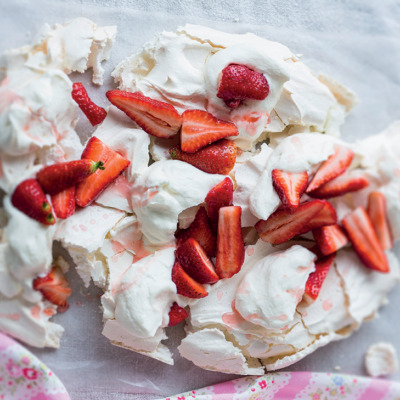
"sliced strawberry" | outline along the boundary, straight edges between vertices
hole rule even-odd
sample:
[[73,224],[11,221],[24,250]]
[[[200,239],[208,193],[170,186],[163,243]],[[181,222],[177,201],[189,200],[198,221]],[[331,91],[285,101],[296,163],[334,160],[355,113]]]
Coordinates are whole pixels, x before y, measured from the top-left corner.
[[184,320],[188,317],[188,313],[187,312],[184,308],[179,306],[176,302],[174,302],[170,309],[169,314],[169,321],[168,326],[174,326],[178,324]]
[[44,192],[53,195],[58,193],[77,184],[95,172],[99,169],[104,170],[103,162],[96,162],[86,159],[81,160],[77,160],[50,165],[43,168],[38,172],[36,177]]
[[92,125],[93,126],[101,123],[106,118],[107,114],[104,108],[97,106],[89,97],[85,88],[82,83],[78,82],[73,84],[72,97],[86,116]]
[[386,200],[384,194],[380,192],[371,192],[369,196],[368,201],[367,212],[377,235],[379,241],[383,249],[385,250],[393,248],[393,240],[388,221],[386,211]]
[[304,230],[301,234],[305,233],[313,229],[320,228],[320,227],[332,225],[337,223],[337,216],[336,211],[332,205],[328,201],[324,200],[320,200],[323,204],[322,209],[315,215],[311,218]]
[[199,243],[194,238],[189,238],[177,248],[175,255],[177,260],[184,270],[187,273],[198,282],[204,284],[217,282],[219,278],[215,271],[214,265],[208,257],[206,253]]
[[183,269],[181,265],[176,261],[172,270],[172,280],[175,284],[177,289],[177,293],[184,296],[191,298],[200,298],[207,297],[208,293],[202,284],[199,283],[189,276]]
[[367,267],[380,272],[385,273],[389,272],[389,266],[388,261],[376,234],[375,230],[369,217],[364,208],[360,206],[358,208],[346,215],[342,222],[343,226],[356,253],[359,257],[363,264]]
[[327,255],[331,254],[344,247],[348,242],[347,236],[341,227],[337,224],[332,224],[334,225],[324,226],[319,228],[313,229],[313,235],[322,254]]
[[92,137],[88,142],[82,154],[82,159],[99,160],[103,162],[104,170],[99,169],[94,173],[79,183],[76,188],[76,204],[82,207],[88,206],[129,166],[130,162],[121,155],[104,144],[101,140],[96,137]]
[[351,171],[353,172],[343,174],[317,188],[317,189],[308,193],[312,197],[316,198],[325,199],[341,196],[347,193],[357,191],[363,189],[369,185],[369,181],[361,172],[357,171]]
[[235,125],[232,123],[220,120],[216,118],[211,114],[205,111],[199,110],[186,110],[182,115],[181,144],[181,150],[188,153],[194,153],[205,146],[229,136],[237,136],[239,133]]
[[239,272],[244,261],[245,250],[241,227],[241,207],[237,206],[221,207],[219,213],[217,243],[216,270],[217,273],[220,278],[228,278]]
[[141,127],[146,132],[154,136],[162,138],[170,138],[176,135],[181,127],[182,123],[182,118],[175,108],[171,105],[167,103],[147,97],[138,92],[133,93],[117,90],[111,90],[106,93],[108,100],[114,105],[125,113]]
[[190,238],[193,238],[197,240],[209,257],[214,257],[216,253],[216,249],[217,239],[215,234],[211,228],[208,216],[206,211],[204,207],[200,207],[196,215],[194,220],[188,228],[184,230],[179,230],[175,235],[178,241],[178,246]]
[[35,290],[39,290],[46,299],[56,305],[62,307],[67,307],[67,299],[71,294],[72,291],[62,271],[59,267],[53,267],[51,271],[44,277],[40,277],[36,278],[33,282],[33,287]]
[[296,173],[286,172],[275,168],[272,172],[273,186],[279,197],[282,203],[283,207],[288,209],[293,210],[299,206],[300,202],[300,198],[306,189],[308,184],[308,175],[306,171],[304,172]]
[[58,218],[65,219],[69,217],[74,214],[75,210],[75,186],[73,186],[67,189],[66,189],[61,192],[51,196],[51,201],[54,211],[54,213]]
[[230,64],[222,70],[217,96],[218,97],[225,101],[228,107],[233,108],[237,108],[243,100],[248,99],[263,100],[269,95],[269,87],[268,82],[262,73],[257,72],[243,65],[234,64]]
[[212,228],[216,231],[217,229],[219,214],[219,209],[222,207],[231,206],[233,203],[233,184],[231,178],[227,177],[220,183],[211,189],[207,195],[205,201],[207,206],[208,214]]
[[275,244],[280,244],[285,242],[300,234],[304,233],[311,229],[309,226],[310,221],[318,215],[324,208],[326,202],[319,200],[315,200],[299,204],[301,205],[292,212],[286,209],[280,209],[276,211],[266,220],[260,220],[255,226],[260,237],[263,241]]
[[47,199],[41,187],[36,179],[28,179],[21,182],[16,188],[12,195],[11,200],[13,206],[30,217],[46,225],[52,225],[56,223],[52,212],[52,208]]
[[309,193],[315,190],[324,184],[344,173],[351,163],[355,154],[349,149],[340,145],[336,145],[334,154],[331,155],[319,168],[308,186],[305,192]]
[[314,302],[317,298],[320,292],[321,288],[323,284],[336,255],[336,253],[318,259],[315,264],[315,271],[310,274],[306,283],[304,295],[303,299],[307,302],[310,303]]
[[231,171],[235,164],[237,151],[235,143],[231,140],[227,139],[222,139],[203,148],[194,153],[184,153],[177,145],[169,150],[172,159],[174,159],[186,162],[203,171],[212,174],[219,174],[226,175]]

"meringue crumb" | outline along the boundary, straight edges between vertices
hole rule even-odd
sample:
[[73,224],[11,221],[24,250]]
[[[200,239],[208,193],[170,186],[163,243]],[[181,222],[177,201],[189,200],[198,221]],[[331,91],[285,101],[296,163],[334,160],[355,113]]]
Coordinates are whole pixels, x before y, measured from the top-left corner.
[[395,373],[398,369],[398,362],[397,353],[395,347],[391,343],[385,342],[379,342],[370,346],[366,352],[364,361],[366,370],[368,374],[373,377],[388,375]]
[[341,367],[339,366],[335,366],[334,369],[336,371],[341,371]]

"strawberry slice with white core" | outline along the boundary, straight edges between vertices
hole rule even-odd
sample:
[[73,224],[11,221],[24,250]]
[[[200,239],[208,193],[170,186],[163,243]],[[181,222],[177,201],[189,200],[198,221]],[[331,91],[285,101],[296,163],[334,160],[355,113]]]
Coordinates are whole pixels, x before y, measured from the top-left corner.
[[219,214],[219,209],[222,207],[231,206],[233,203],[233,184],[231,178],[227,177],[220,183],[211,189],[206,196],[205,200],[207,207],[208,214],[212,228],[216,231],[217,229]]
[[58,306],[63,307],[67,307],[67,299],[71,294],[72,291],[62,271],[59,267],[53,267],[51,271],[45,276],[36,278],[33,282],[33,288],[40,291],[45,298],[52,303]]
[[358,191],[365,188],[369,185],[369,181],[362,172],[358,171],[351,171],[353,172],[343,174],[330,181],[313,191],[308,193],[310,197],[325,199],[341,196],[347,193]]
[[194,238],[189,238],[177,248],[175,255],[177,260],[185,271],[187,273],[198,282],[204,284],[217,282],[219,278],[215,271],[213,264],[200,244]]
[[383,249],[385,250],[393,248],[393,240],[388,221],[386,211],[386,200],[384,194],[380,192],[371,192],[368,198],[367,212],[373,225],[379,241]]
[[203,147],[226,137],[235,136],[240,135],[235,125],[232,123],[220,120],[216,118],[211,114],[202,110],[186,110],[182,115],[181,144],[181,151],[189,153],[194,153]]
[[306,189],[308,184],[308,175],[306,171],[298,173],[286,172],[275,168],[272,172],[273,186],[279,197],[284,208],[289,208],[287,209],[293,210],[299,206],[300,202],[300,198]]
[[220,207],[219,212],[217,243],[216,272],[220,278],[229,278],[239,272],[244,261],[245,250],[241,227],[241,207],[238,206]]
[[160,138],[170,138],[176,135],[181,127],[182,123],[182,118],[175,108],[171,105],[167,103],[147,97],[138,92],[133,93],[119,90],[111,90],[106,93],[108,100],[114,105],[129,116],[133,120],[147,133]]
[[176,286],[178,294],[191,298],[200,298],[207,297],[208,293],[203,285],[199,283],[187,274],[177,260],[173,267],[171,277]]
[[98,169],[92,174],[79,183],[76,188],[76,204],[81,207],[85,207],[89,205],[115,180],[129,165],[130,161],[126,159],[120,154],[110,148],[99,139],[96,137],[92,137],[88,142],[81,156],[82,159],[98,160],[103,163],[104,170]]
[[344,173],[352,162],[354,155],[353,151],[345,147],[336,144],[334,153],[324,162],[322,164],[317,171],[306,190],[306,193],[310,193],[329,181]]
[[388,261],[376,234],[375,230],[369,217],[364,208],[360,206],[345,217],[342,222],[343,226],[356,253],[364,265],[369,268],[384,273],[389,272],[389,266]]
[[311,303],[316,300],[320,292],[322,286],[333,262],[336,255],[335,253],[328,256],[318,259],[315,264],[315,271],[310,274],[306,283],[305,290],[303,298],[307,303]]
[[51,201],[54,213],[58,218],[65,219],[69,217],[74,214],[75,210],[75,185],[69,188],[64,190],[63,191],[51,196]]
[[320,200],[323,204],[322,209],[315,215],[311,218],[304,230],[301,234],[305,233],[313,229],[320,228],[320,227],[332,225],[337,223],[337,216],[336,211],[332,205],[328,201],[324,200]]
[[178,324],[184,320],[188,317],[188,313],[187,312],[184,308],[179,306],[176,302],[174,302],[170,309],[169,314],[169,321],[168,326],[174,326]]
[[320,228],[313,229],[312,233],[316,241],[320,251],[324,255],[328,255],[333,253],[347,245],[349,241],[345,233],[341,227],[337,224],[332,224],[334,225],[324,226]]

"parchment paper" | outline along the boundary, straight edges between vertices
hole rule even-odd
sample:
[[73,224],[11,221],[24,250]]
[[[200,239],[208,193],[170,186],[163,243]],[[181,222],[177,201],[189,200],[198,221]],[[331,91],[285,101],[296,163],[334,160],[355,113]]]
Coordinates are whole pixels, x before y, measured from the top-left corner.
[[[118,35],[111,59],[106,63],[105,86],[98,88],[88,85],[89,93],[99,105],[108,105],[104,93],[114,86],[109,75],[116,63],[133,52],[160,30],[172,30],[187,22],[206,25],[231,32],[253,32],[269,39],[279,41],[289,46],[295,53],[304,54],[303,60],[315,71],[326,73],[355,90],[361,101],[348,119],[343,129],[343,136],[350,141],[379,132],[400,116],[400,5],[394,1],[343,1],[323,0],[257,1],[247,0],[200,1],[196,0],[118,1],[94,0],[46,1],[42,0],[26,1],[0,0],[0,51],[28,43],[39,28],[46,22],[52,24],[80,16],[88,17],[100,25],[118,25]],[[73,400],[99,400],[154,399],[227,380],[234,376],[201,370],[175,353],[175,366],[169,366],[141,355],[112,346],[101,334],[102,319],[99,307],[100,291],[95,288],[84,289],[75,271],[71,269],[68,277],[74,289],[68,313],[56,316],[55,320],[66,327],[60,350],[32,350],[59,376],[69,391]],[[389,295],[390,304],[383,308],[378,319],[367,323],[349,339],[326,346],[288,369],[333,372],[335,367],[341,367],[341,373],[364,374],[363,355],[369,345],[379,340],[391,341],[400,353],[400,286]],[[176,346],[184,335],[179,326],[170,330],[170,343]],[[84,120],[77,125],[83,137],[91,132],[91,126]],[[90,77],[77,74],[71,78],[88,84]],[[400,372],[390,378],[400,380]],[[400,245],[396,254],[400,257]]]

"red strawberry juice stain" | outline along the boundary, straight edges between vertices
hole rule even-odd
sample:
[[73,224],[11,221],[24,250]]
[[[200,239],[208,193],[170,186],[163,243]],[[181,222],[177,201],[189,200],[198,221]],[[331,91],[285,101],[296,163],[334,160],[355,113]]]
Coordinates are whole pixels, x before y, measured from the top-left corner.
[[248,246],[246,251],[248,256],[252,256],[254,254],[255,250],[253,246]]
[[131,194],[132,184],[128,182],[127,178],[123,175],[120,175],[112,184],[113,189],[115,189],[121,196],[129,201],[131,196]]
[[221,300],[223,296],[223,292],[222,291],[218,291],[217,293],[217,297],[219,301]]
[[291,288],[286,290],[286,292],[292,296],[298,302],[300,302],[303,296],[304,290],[304,288],[298,287],[296,288]]
[[20,319],[20,315],[16,313],[12,314],[2,313],[0,313],[0,318],[5,318],[9,319],[13,321],[18,321]]
[[50,308],[45,308],[43,311],[43,312],[45,315],[50,317],[54,315],[55,314],[55,310],[54,309],[49,307]]
[[237,127],[244,129],[249,136],[255,136],[258,132],[261,121],[264,118],[268,119],[265,123],[265,125],[270,122],[270,118],[268,114],[264,112],[253,111],[253,112],[243,115],[236,115],[231,119]]
[[30,309],[30,313],[33,318],[38,319],[40,318],[40,314],[41,308],[39,305],[37,305],[35,306]]
[[322,305],[323,310],[325,311],[329,311],[333,306],[332,302],[329,300],[325,300]]
[[81,230],[82,231],[84,232],[88,230],[87,226],[86,226],[82,224],[80,224],[79,227]]
[[228,331],[232,330],[232,328],[240,328],[241,324],[245,323],[246,321],[235,308],[235,300],[233,300],[231,304],[232,312],[224,313],[222,316],[222,320],[227,326]]

